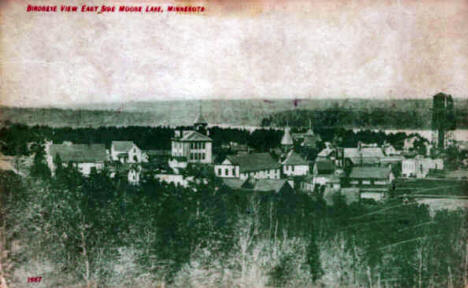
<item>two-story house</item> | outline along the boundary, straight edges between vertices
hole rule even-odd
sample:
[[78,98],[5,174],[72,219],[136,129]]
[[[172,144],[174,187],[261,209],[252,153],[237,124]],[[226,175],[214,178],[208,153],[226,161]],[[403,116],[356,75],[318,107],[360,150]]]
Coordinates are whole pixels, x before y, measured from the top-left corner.
[[112,161],[118,161],[122,163],[139,163],[147,161],[147,157],[142,151],[134,142],[130,141],[112,141],[111,145],[110,154]]
[[285,159],[282,163],[282,171],[284,175],[289,176],[304,176],[308,174],[309,172],[309,163],[297,153],[291,150],[287,155]]

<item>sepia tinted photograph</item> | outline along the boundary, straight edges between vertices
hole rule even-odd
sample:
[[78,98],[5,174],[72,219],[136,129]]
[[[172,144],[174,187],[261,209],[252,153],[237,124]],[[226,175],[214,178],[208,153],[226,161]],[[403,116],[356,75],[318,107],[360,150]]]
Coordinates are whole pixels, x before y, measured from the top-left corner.
[[282,288],[366,287],[371,288],[468,288],[468,2],[464,0],[290,0],[211,0],[189,1],[167,0],[5,0],[0,5],[0,288],[36,288],[55,287],[78,288]]

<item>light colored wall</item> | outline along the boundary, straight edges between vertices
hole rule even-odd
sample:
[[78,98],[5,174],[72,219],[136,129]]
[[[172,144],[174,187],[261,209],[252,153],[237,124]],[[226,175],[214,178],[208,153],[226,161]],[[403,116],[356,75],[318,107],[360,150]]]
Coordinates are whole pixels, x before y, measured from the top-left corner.
[[179,185],[185,187],[189,186],[188,185],[188,180],[183,177],[183,175],[173,174],[159,174],[154,176],[161,181],[170,184],[168,183],[172,183],[175,185]]
[[283,174],[287,175],[288,176],[303,176],[308,174],[309,170],[309,166],[307,165],[284,165],[282,166],[283,170]]
[[83,175],[88,176],[91,172],[91,170],[94,166],[98,172],[100,170],[104,167],[104,164],[102,163],[78,163],[77,166],[78,169]]
[[217,177],[228,178],[239,178],[239,166],[232,165],[228,164],[222,164],[218,165],[215,165],[214,170],[215,174]]
[[[171,155],[174,157],[186,157],[188,160],[188,162],[195,163],[212,163],[212,142],[188,142],[172,141],[171,146]],[[206,155],[204,159],[191,159],[191,155],[193,155],[193,153],[197,153]],[[195,148],[191,148],[191,143],[204,143],[204,148],[199,147]]]
[[361,192],[360,197],[362,199],[372,199],[376,201],[380,201],[383,200],[384,196],[384,193],[380,192]]
[[251,178],[258,179],[280,179],[280,169],[269,169],[267,170],[262,170],[253,172],[243,173],[240,174],[240,179],[243,180],[247,179],[250,175]]
[[422,178],[426,177],[429,172],[429,170],[434,169],[441,170],[445,167],[442,159],[421,158],[422,159],[404,159],[402,162],[402,176],[407,177],[414,176],[418,178]]
[[[140,148],[137,147],[139,146],[134,145],[133,146],[128,153],[128,157],[128,162],[126,163],[138,163],[142,162],[142,152]],[[111,148],[111,159],[114,161],[118,161],[119,159],[119,155],[123,154],[127,154],[127,153],[123,152],[116,151],[114,148],[114,145],[112,145]],[[137,159],[135,162],[134,158],[136,155]]]

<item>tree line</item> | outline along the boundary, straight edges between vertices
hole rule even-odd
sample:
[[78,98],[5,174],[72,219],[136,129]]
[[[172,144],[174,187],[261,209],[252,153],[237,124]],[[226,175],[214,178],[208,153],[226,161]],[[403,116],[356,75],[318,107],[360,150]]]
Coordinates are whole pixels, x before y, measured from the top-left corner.
[[[176,128],[166,127],[145,127],[139,126],[117,127],[82,128],[56,128],[45,126],[31,126],[7,123],[0,130],[1,139],[0,144],[0,151],[5,155],[30,155],[35,152],[31,145],[35,143],[44,143],[44,141],[53,141],[53,143],[61,143],[65,141],[80,144],[104,143],[109,149],[112,141],[119,140],[129,140],[135,142],[142,150],[170,150],[171,142],[175,129],[191,129],[191,127],[180,127]],[[216,152],[224,144],[229,145],[230,142],[245,144],[257,151],[264,152],[279,147],[283,132],[282,130],[266,128],[251,131],[244,129],[232,128],[210,127],[208,131],[209,135],[213,140],[213,145]],[[358,142],[383,144],[387,142],[400,150],[407,135],[403,133],[395,133],[387,134],[382,131],[361,130],[356,132],[350,129],[338,128],[326,128],[318,127],[313,130],[321,136],[322,142],[333,142],[343,147],[356,147]],[[305,132],[307,126],[292,127],[292,133]]]

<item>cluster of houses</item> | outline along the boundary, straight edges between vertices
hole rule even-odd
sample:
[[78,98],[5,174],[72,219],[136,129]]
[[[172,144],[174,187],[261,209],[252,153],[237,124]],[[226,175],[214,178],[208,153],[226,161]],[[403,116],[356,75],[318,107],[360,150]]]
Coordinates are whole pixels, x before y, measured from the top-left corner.
[[398,151],[392,146],[386,143],[382,145],[358,143],[357,147],[337,147],[329,143],[325,143],[325,148],[318,152],[315,159],[306,159],[293,147],[300,147],[304,149],[319,149],[323,140],[310,128],[304,133],[291,133],[289,128],[285,128],[281,143],[281,150],[276,153],[264,153],[253,152],[245,145],[232,143],[235,153],[216,160],[213,154],[213,142],[206,129],[208,124],[200,112],[191,130],[176,130],[171,142],[171,151],[144,151],[131,141],[113,141],[109,150],[102,144],[77,144],[67,143],[46,145],[47,163],[54,174],[58,157],[63,165],[74,165],[85,175],[89,175],[93,169],[98,170],[102,169],[106,163],[110,163],[111,175],[125,175],[130,183],[136,184],[140,182],[141,172],[149,167],[148,163],[163,156],[169,168],[165,171],[158,171],[154,176],[162,181],[186,187],[193,181],[201,181],[197,177],[189,176],[183,171],[190,166],[210,169],[216,177],[221,178],[223,185],[232,189],[243,189],[257,191],[271,191],[276,192],[298,190],[313,194],[318,193],[325,197],[334,193],[340,193],[348,199],[370,198],[379,200],[385,197],[392,188],[392,184],[396,176],[421,178],[428,177],[431,171],[443,169],[443,159],[434,159],[425,155],[417,155],[409,153],[416,139],[408,138],[402,151]]

